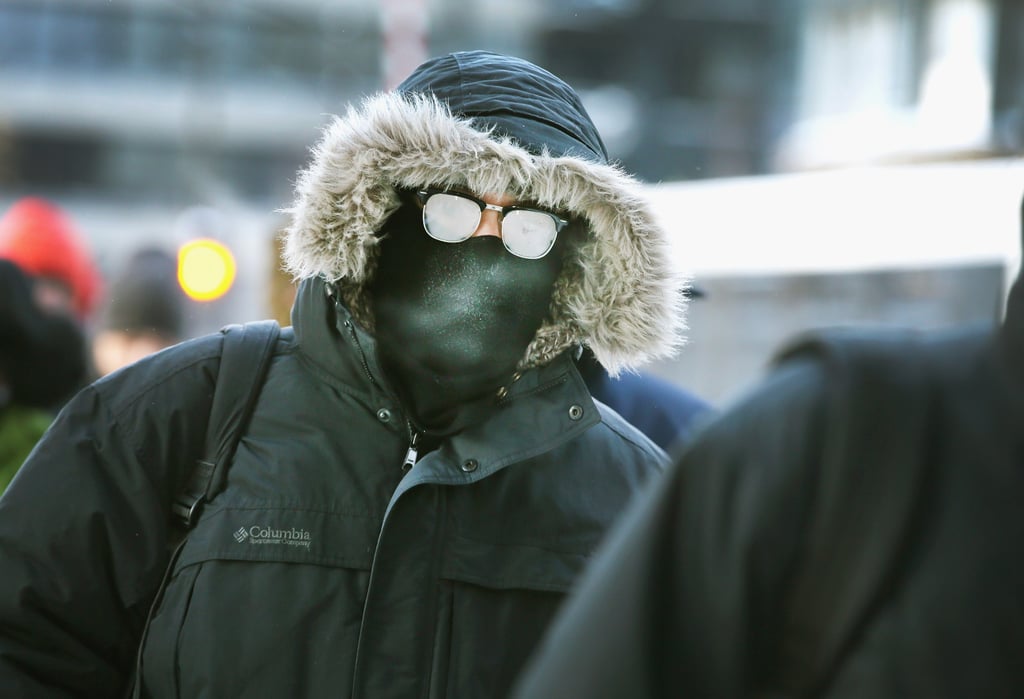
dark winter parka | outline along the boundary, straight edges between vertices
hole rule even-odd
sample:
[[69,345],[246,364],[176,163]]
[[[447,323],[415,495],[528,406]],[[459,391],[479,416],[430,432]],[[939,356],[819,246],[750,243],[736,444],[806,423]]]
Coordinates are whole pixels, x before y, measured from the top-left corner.
[[[625,368],[673,349],[681,325],[677,282],[667,263],[665,243],[630,178],[603,162],[603,147],[574,95],[551,75],[517,59],[473,52],[444,58],[425,68],[452,91],[439,97],[410,91],[377,95],[333,122],[300,180],[286,247],[290,266],[302,279],[290,327],[283,330],[250,423],[237,449],[224,490],[208,503],[167,574],[165,590],[150,610],[166,568],[170,501],[202,445],[221,353],[221,336],[202,337],[162,352],[88,386],[65,409],[0,502],[0,695],[21,697],[120,696],[138,664],[142,697],[502,697],[603,534],[633,494],[662,467],[665,454],[611,411],[595,407],[572,361],[575,346],[589,343],[608,368]],[[395,187],[458,184],[476,191],[511,192],[581,218],[589,230],[585,241],[569,253],[550,312],[515,377],[490,400],[475,405],[467,428],[441,441],[405,471],[411,425],[379,363],[364,288],[373,275],[378,229],[397,204]],[[489,69],[494,81],[467,83],[472,62]],[[491,121],[477,100],[487,96],[506,109]]]

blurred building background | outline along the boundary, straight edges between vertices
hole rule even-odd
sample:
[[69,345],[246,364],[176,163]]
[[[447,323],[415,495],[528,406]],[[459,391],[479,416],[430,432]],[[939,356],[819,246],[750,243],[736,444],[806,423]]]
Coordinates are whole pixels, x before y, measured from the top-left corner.
[[[1024,0],[583,0],[498,2],[486,0],[0,0],[0,208],[29,193],[51,198],[76,218],[105,270],[152,240],[176,245],[201,235],[221,239],[238,258],[238,279],[226,297],[194,306],[190,318],[193,335],[229,322],[268,316],[272,244],[296,174],[326,120],[365,93],[391,85],[426,56],[471,47],[519,54],[548,67],[579,88],[613,155],[659,193],[659,214],[680,238],[680,265],[710,293],[691,313],[692,342],[679,358],[654,370],[717,400],[726,400],[756,375],[779,340],[803,329],[850,322],[906,323],[924,328],[996,317],[1015,243],[1016,200],[984,222],[996,231],[954,230],[946,221],[981,225],[980,210],[1003,205],[994,195],[1024,191],[1019,163],[1024,140]],[[848,244],[855,235],[842,223],[854,209],[876,214],[857,223],[885,233],[864,242],[900,252],[836,267],[825,246],[810,263],[792,264],[808,241],[793,232],[816,224],[819,240]],[[889,176],[953,164],[1004,166],[984,198],[963,188],[980,179],[971,169],[950,170],[940,199],[915,191],[877,200],[893,187],[915,187],[930,176]],[[985,239],[987,247],[935,259],[913,257],[927,237]],[[759,265],[711,263],[712,248],[748,252],[766,239],[774,243]],[[831,172],[866,169],[877,176],[858,180],[865,189],[830,198],[850,182],[827,178]],[[791,204],[757,216],[765,192]],[[927,226],[905,214],[909,206],[932,208]],[[798,195],[824,181],[833,188],[802,200]]]

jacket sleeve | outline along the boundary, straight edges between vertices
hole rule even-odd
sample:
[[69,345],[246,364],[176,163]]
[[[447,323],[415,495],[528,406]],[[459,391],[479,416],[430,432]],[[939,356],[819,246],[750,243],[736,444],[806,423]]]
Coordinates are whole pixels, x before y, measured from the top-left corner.
[[813,455],[818,448],[817,426],[821,409],[820,375],[805,365],[775,374],[752,396],[706,427],[665,473],[632,507],[601,550],[523,676],[514,695],[517,699],[632,697],[739,696],[771,670],[772,649],[763,642],[782,621],[779,599],[797,558],[813,486]]
[[[133,671],[137,641],[168,558],[167,539],[170,501],[203,440],[213,381],[209,373],[214,347],[207,342],[179,352],[171,351],[129,367],[84,389],[66,405],[0,500],[0,695],[15,697],[119,697]],[[187,363],[177,358],[188,354]]]

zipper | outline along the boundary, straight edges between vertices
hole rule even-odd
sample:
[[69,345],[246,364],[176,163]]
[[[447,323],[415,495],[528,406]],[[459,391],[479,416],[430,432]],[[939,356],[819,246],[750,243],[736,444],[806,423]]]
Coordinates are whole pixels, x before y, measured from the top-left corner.
[[404,461],[402,465],[402,470],[404,474],[412,469],[418,458],[418,448],[417,443],[420,434],[412,428],[411,423],[407,422],[410,437],[409,444]]
[[371,371],[363,349],[351,320],[345,320],[343,324],[346,329],[349,333],[354,344],[358,351],[361,364],[367,379],[377,388],[383,390],[373,375]]
[[[409,445],[401,468],[403,473],[410,471],[418,460],[418,441],[420,433],[407,418],[406,423],[409,439]],[[364,351],[351,319],[346,319],[343,323],[359,353],[360,362],[367,378],[372,384],[380,390],[384,390],[374,377],[371,371]],[[336,297],[332,294],[335,304],[339,306],[338,311],[342,311],[340,297]]]

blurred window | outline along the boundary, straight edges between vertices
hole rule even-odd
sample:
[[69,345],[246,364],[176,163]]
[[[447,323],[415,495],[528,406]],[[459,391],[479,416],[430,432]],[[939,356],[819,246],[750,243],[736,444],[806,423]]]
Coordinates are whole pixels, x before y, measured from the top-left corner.
[[14,134],[9,147],[12,157],[14,175],[20,183],[31,188],[52,188],[60,190],[76,189],[95,185],[99,171],[105,144],[98,139],[86,135],[49,133],[45,134],[20,132]]
[[221,20],[219,31],[224,38],[223,44],[228,76],[249,79],[310,82],[316,79],[322,63],[320,52],[321,33],[310,17],[268,11],[248,12],[239,10]]
[[169,8],[157,12],[149,11],[138,15],[134,22],[132,55],[134,65],[143,73],[155,73],[183,77],[190,64],[190,58],[198,48],[199,41],[198,32],[203,30],[183,11],[174,11]]
[[160,197],[172,201],[185,198],[183,182],[186,178],[183,171],[180,152],[174,145],[167,143],[152,143],[125,140],[111,145],[104,160],[104,169],[94,184],[97,189],[115,191],[119,196],[131,198],[151,198]]
[[77,72],[131,72],[135,74],[234,81],[322,84],[328,91],[340,80],[356,89],[375,87],[379,73],[379,30],[372,21],[353,21],[351,17],[322,19],[315,15],[236,4],[214,5],[204,8],[170,4],[132,6],[122,5],[42,3],[32,0],[0,0],[0,67],[42,67]]
[[364,93],[380,88],[382,79],[381,54],[381,39],[379,26],[373,21],[354,21],[350,19],[335,19],[320,26],[323,33],[321,59],[323,67],[321,75],[323,92],[327,95],[336,95],[340,88],[356,93]]
[[95,28],[95,37],[96,43],[94,47],[96,68],[105,72],[110,71],[123,71],[130,61],[132,48],[131,36],[132,32],[132,16],[128,8],[106,8],[96,13],[97,24]]
[[0,67],[26,67],[37,66],[41,61],[41,34],[43,14],[40,7],[33,4],[9,3],[0,6]]
[[65,69],[92,69],[95,65],[97,48],[100,42],[100,33],[101,19],[95,12],[87,9],[62,8],[59,12],[53,10],[48,14],[45,25],[45,51],[47,62],[50,66]]
[[247,199],[268,201],[285,200],[290,194],[290,184],[294,178],[295,171],[302,165],[300,156],[269,151],[234,151],[225,156],[225,166],[226,178],[232,187],[237,188],[237,194]]
[[207,88],[230,108],[269,90],[280,91],[282,100],[296,90],[307,105],[316,94],[329,112],[339,108],[339,96],[376,89],[380,84],[380,35],[375,12],[353,14],[336,8],[264,3],[164,0],[156,1],[0,0],[0,71],[29,70],[55,85],[64,82],[76,85],[75,95],[55,92],[46,96],[63,113],[51,122],[14,121],[0,133],[0,182],[14,187],[90,190],[115,198],[186,200],[197,195],[198,183],[218,179],[244,199],[287,198],[289,183],[306,155],[304,147],[284,144],[263,146],[252,140],[231,143],[214,140],[201,146],[189,141],[193,134],[157,129],[152,134],[118,129],[118,120],[136,118],[128,110],[105,121],[91,105],[85,112],[98,120],[77,123],[76,100],[107,99],[132,106],[127,96],[141,80],[165,90],[166,104],[176,105],[181,96],[208,94],[192,88]]

